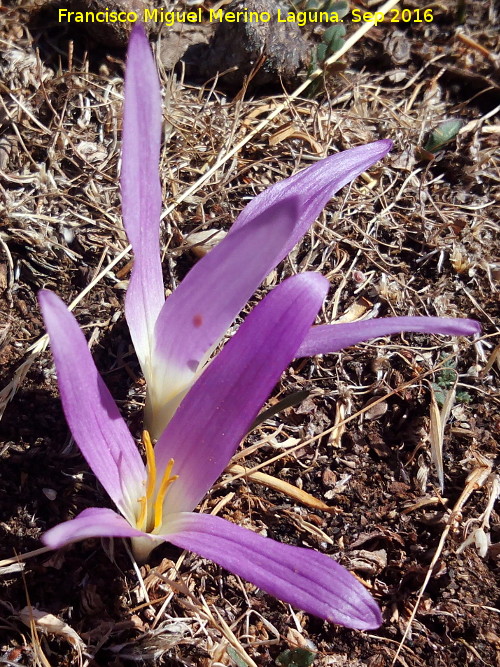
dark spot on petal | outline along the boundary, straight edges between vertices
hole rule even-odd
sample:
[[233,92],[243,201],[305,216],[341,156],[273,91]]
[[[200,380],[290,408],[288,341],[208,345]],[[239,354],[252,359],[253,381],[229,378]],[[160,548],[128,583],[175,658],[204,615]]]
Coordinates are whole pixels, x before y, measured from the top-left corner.
[[198,369],[199,365],[200,362],[197,360],[188,360],[187,362],[187,366],[191,372],[195,373]]
[[203,321],[203,319],[202,315],[198,314],[196,314],[193,318],[193,325],[197,328],[198,328],[202,325]]

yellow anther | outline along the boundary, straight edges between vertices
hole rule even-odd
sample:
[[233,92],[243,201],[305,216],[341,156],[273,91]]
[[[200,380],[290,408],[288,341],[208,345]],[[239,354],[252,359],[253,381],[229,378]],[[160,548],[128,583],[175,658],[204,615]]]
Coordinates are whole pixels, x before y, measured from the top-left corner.
[[149,500],[152,496],[154,492],[156,481],[156,465],[154,451],[150,436],[148,431],[144,429],[142,436],[146,454],[147,474],[147,478],[146,499]]
[[171,484],[178,479],[178,475],[171,476],[172,469],[174,464],[174,459],[170,459],[164,473],[161,484],[156,497],[154,508],[154,522],[153,533],[161,527],[162,521],[163,506],[166,494]]
[[138,529],[140,530],[147,531],[148,514],[148,510],[154,494],[156,482],[156,464],[152,442],[148,430],[143,430],[142,439],[144,444],[146,456],[146,491],[145,495],[139,498],[140,510],[136,523]]

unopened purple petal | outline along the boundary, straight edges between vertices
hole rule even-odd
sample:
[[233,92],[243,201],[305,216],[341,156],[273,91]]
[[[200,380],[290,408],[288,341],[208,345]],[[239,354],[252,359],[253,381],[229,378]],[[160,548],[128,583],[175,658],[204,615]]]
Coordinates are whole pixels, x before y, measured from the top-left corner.
[[38,295],[43,316],[50,339],[64,412],[72,433],[83,455],[94,473],[122,513],[127,515],[143,491],[143,481],[145,477],[145,468],[136,445],[107,388],[96,368],[85,339],[74,317],[56,294],[44,289]]
[[170,525],[172,533],[164,538],[181,548],[187,549],[215,562],[281,600],[330,622],[361,630],[367,630],[379,627],[382,621],[378,606],[366,589],[343,567],[331,558],[314,550],[286,545],[264,537],[215,516],[189,513],[183,513],[172,518]]
[[312,327],[298,350],[296,357],[306,357],[335,352],[358,343],[380,337],[403,332],[415,332],[431,334],[456,335],[466,336],[480,333],[481,329],[479,322],[469,319],[429,317],[389,317],[350,323],[343,323],[328,325],[320,325]]
[[134,251],[134,264],[126,298],[126,316],[134,346],[144,372],[149,372],[150,352],[153,338],[154,324],[164,302],[164,293],[159,243],[159,230],[162,198],[159,176],[159,164],[162,118],[160,89],[157,72],[147,37],[142,26],[138,24],[133,29],[130,39],[125,77],[121,190],[124,227]]
[[268,294],[250,314],[239,329],[205,370],[186,396],[155,447],[155,453],[159,469],[164,469],[170,457],[176,461],[172,472],[180,477],[172,486],[167,497],[167,506],[171,512],[193,509],[222,472],[282,373],[293,357],[322,303],[328,288],[328,282],[320,274],[304,273],[286,280]]
[[96,537],[146,537],[145,533],[134,528],[121,516],[109,508],[90,508],[83,511],[75,518],[66,522],[59,524],[45,533],[42,537],[43,544],[51,548],[56,549],[73,542]]

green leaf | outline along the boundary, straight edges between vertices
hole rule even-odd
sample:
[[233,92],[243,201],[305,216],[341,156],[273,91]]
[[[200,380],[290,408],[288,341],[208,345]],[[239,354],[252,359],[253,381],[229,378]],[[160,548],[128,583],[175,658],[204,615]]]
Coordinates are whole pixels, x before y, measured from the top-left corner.
[[465,23],[467,18],[467,13],[466,0],[458,0],[456,6],[456,22],[460,25]]
[[327,56],[331,55],[342,47],[345,42],[343,38],[347,32],[343,24],[335,24],[326,29],[322,37],[322,41],[327,47]]
[[254,421],[249,431],[251,431],[262,423],[285,409],[298,405],[304,401],[310,394],[310,391],[306,390],[300,390],[290,394],[279,401],[275,405],[268,408],[259,414]]
[[294,649],[287,649],[278,656],[275,663],[281,667],[309,667],[313,664],[316,654],[304,648],[298,648]]
[[[307,12],[316,12],[321,11],[330,13],[336,12],[338,16],[340,20],[350,12],[349,2],[345,0],[331,2],[331,0],[307,0],[303,5],[303,10]],[[314,21],[313,17],[309,14],[308,21],[312,22]]]
[[307,11],[319,11],[323,8],[324,0],[307,0],[304,6],[304,10]]
[[232,646],[228,645],[226,649],[227,653],[237,666],[238,667],[247,667],[247,664],[241,657],[238,653]]
[[332,2],[326,6],[325,4],[326,11],[331,12],[336,12],[341,20],[344,17],[349,13],[350,9],[349,2],[345,0],[340,0],[342,1]]
[[465,391],[458,391],[455,398],[457,403],[461,403],[468,404],[472,402],[473,398],[471,394],[469,392]]
[[423,149],[432,153],[436,151],[444,145],[456,137],[459,131],[464,124],[462,120],[452,119],[444,122],[432,131],[427,142]]
[[438,384],[436,383],[431,383],[432,387],[434,391],[434,397],[439,407],[442,408],[444,405],[446,398],[446,393],[444,389]]
[[457,375],[456,371],[452,368],[443,368],[437,377],[437,384],[443,388],[448,389],[455,383]]
[[327,45],[323,43],[322,43],[317,46],[316,55],[316,60],[318,63],[322,63],[326,58],[327,54]]

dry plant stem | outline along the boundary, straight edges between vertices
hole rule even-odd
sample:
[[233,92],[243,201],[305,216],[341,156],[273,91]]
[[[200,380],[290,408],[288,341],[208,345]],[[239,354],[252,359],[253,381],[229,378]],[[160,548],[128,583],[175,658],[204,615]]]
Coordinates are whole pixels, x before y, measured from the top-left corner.
[[[172,590],[165,596],[163,603],[151,625],[152,629],[156,628],[164,614],[175,592],[172,586]],[[185,559],[187,552],[183,551],[174,566],[174,573],[179,573],[181,567]],[[152,605],[156,603],[156,601],[152,601]],[[163,577],[159,574],[160,579]],[[161,601],[164,599],[163,598],[159,600]]]
[[6,559],[0,561],[0,567],[6,566],[12,564],[20,562],[30,558],[52,551],[49,547],[41,547],[41,548],[22,554]]
[[[15,372],[14,377],[0,392],[0,421],[8,404],[15,395],[19,386],[24,380],[33,363],[39,355],[45,351],[49,342],[48,334],[45,334],[40,338],[27,349],[28,356]],[[67,307],[72,311],[83,299],[100,281],[105,275],[129,253],[131,246],[127,246],[124,250],[117,255],[75,298]]]
[[437,496],[423,498],[411,505],[402,510],[401,514],[405,515],[422,508],[427,507],[431,505],[440,505],[446,507],[449,500],[448,498],[436,495]]
[[[153,605],[160,602],[164,603],[158,612],[151,626],[153,630],[160,620],[165,610],[170,602],[172,596],[179,585],[175,582],[162,575],[157,575],[161,580],[166,582],[172,587],[173,591],[167,595],[159,599],[150,601],[146,593],[147,602],[138,606],[136,609],[140,609],[147,606]],[[217,515],[226,503],[230,501],[234,495],[233,493],[227,495],[209,512],[213,515]],[[178,574],[181,566],[188,552],[184,550],[179,557],[173,568],[175,574]],[[191,596],[196,600],[191,592],[187,589],[187,594]]]
[[441,555],[447,538],[450,531],[460,516],[462,509],[473,492],[482,486],[486,478],[491,473],[491,468],[484,465],[476,468],[471,472],[467,479],[465,488],[456,503],[441,536],[439,543],[433,558],[430,564],[424,581],[418,595],[399,646],[391,665],[395,665],[405,642],[409,634],[423,595],[431,578],[433,570]]
[[43,667],[51,667],[42,649],[38,636],[35,620],[31,610],[33,609],[31,602],[24,572],[21,572],[21,574],[25,591],[27,605],[30,611],[30,618],[29,622],[30,624],[31,638],[33,647],[33,651],[37,667],[40,665]]
[[[219,627],[228,641],[238,654],[243,661],[250,667],[258,667],[256,663],[252,659],[238,640],[231,629],[227,624],[216,607],[213,607],[217,615],[220,626]],[[205,604],[205,610],[215,627],[217,627],[217,623],[210,611],[209,607]]]
[[481,372],[481,376],[483,377],[488,373],[495,363],[500,370],[500,344],[498,344],[490,355],[486,364]]
[[446,425],[450,416],[451,410],[455,402],[456,390],[458,382],[458,374],[455,374],[455,379],[453,385],[450,390],[446,392],[444,404],[441,410],[439,408],[432,383],[428,382],[431,396],[430,413],[430,430],[429,434],[431,447],[431,458],[435,466],[440,486],[441,494],[444,490],[444,478],[443,455],[444,435]]
[[226,472],[237,475],[243,475],[249,480],[273,489],[288,496],[298,502],[309,507],[331,513],[338,513],[338,509],[329,506],[325,503],[306,492],[291,484],[273,476],[259,472],[253,472],[240,465],[231,465],[226,468]]
[[[164,575],[158,574],[158,579],[167,584],[172,588],[173,593],[152,602],[154,603],[165,600],[165,603],[159,611],[152,627],[154,628],[158,619],[160,618],[166,605],[174,593],[181,593],[191,600],[191,604],[185,606],[192,609],[196,614],[201,615],[209,622],[211,626],[220,632],[220,633],[235,650],[248,667],[258,667],[252,659],[247,653],[231,629],[221,616],[216,607],[214,609],[218,617],[218,621],[214,616],[209,606],[201,594],[198,599],[181,580],[181,583],[175,581]],[[144,604],[131,611],[135,611],[144,607]],[[176,571],[180,564],[179,560],[175,567]],[[183,559],[185,552],[180,556]]]
[[141,590],[143,595],[146,602],[146,606],[151,606],[151,601],[146,587],[139,567],[126,539],[122,540],[128,555],[130,559],[138,581]]
[[491,61],[493,64],[498,65],[498,57],[476,41],[470,37],[462,33],[458,32],[456,34],[456,38],[463,43],[473,49],[480,53]]

